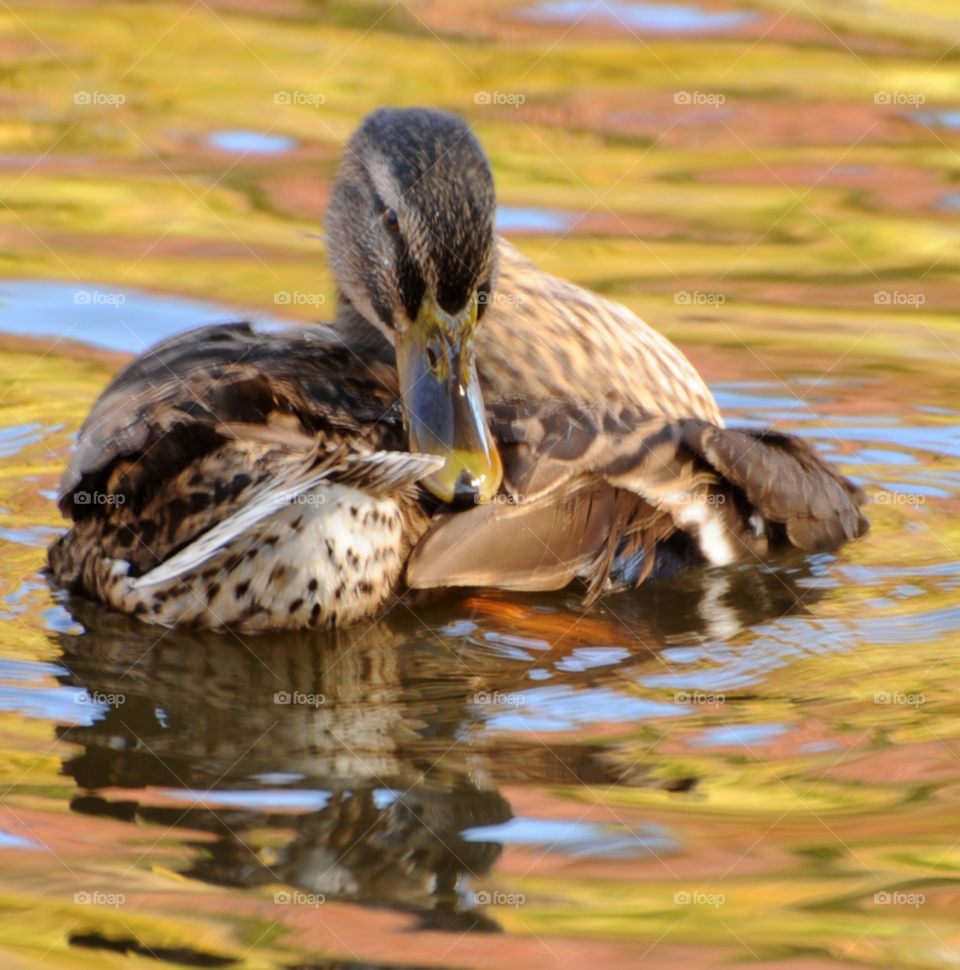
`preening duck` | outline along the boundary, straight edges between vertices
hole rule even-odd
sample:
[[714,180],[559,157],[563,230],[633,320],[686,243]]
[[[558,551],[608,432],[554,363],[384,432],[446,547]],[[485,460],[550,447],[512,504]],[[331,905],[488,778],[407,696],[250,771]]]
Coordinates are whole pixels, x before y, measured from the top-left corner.
[[379,612],[407,589],[481,584],[519,590],[556,589],[578,578],[586,582],[588,600],[704,562],[722,564],[767,554],[780,543],[810,549],[837,544],[864,531],[861,491],[799,439],[781,433],[726,429],[709,389],[679,351],[625,308],[542,272],[494,233],[495,197],[492,176],[482,149],[461,118],[424,109],[379,109],[366,118],[347,146],[326,220],[329,257],[341,294],[335,322],[262,334],[245,323],[208,327],[167,340],[124,367],[93,406],[60,488],[59,506],[74,526],[49,549],[52,576],[62,588],[157,624],[253,630],[346,624]]

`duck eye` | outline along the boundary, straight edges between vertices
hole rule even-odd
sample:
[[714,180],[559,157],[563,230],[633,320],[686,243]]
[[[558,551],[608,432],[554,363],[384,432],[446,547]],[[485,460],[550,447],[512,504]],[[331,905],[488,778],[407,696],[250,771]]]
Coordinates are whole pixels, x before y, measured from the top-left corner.
[[400,229],[398,218],[398,216],[395,210],[391,208],[387,208],[383,214],[384,222],[388,231],[394,234],[399,233]]
[[440,357],[438,352],[434,345],[428,345],[426,352],[429,367],[432,372],[436,373]]

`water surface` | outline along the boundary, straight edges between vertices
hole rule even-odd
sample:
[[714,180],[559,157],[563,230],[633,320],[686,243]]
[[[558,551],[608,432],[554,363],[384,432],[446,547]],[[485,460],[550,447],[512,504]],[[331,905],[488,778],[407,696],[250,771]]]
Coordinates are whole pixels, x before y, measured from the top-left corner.
[[[932,926],[951,926],[960,763],[942,737],[956,709],[960,634],[960,540],[953,525],[960,502],[960,415],[953,386],[918,381],[910,395],[886,379],[846,373],[842,364],[827,379],[731,380],[714,388],[731,423],[776,425],[811,439],[869,491],[869,536],[838,551],[693,571],[668,584],[614,596],[584,615],[576,590],[547,594],[459,593],[392,611],[379,622],[329,633],[241,636],[158,630],[50,592],[38,572],[36,529],[57,527],[49,454],[66,457],[81,408],[66,426],[42,418],[51,384],[30,387],[39,420],[0,461],[1,630],[6,633],[0,688],[11,768],[0,818],[0,867],[9,881],[28,870],[37,898],[58,902],[54,921],[78,954],[161,947],[153,920],[168,919],[192,899],[208,928],[226,926],[237,915],[283,932],[261,952],[286,965],[339,952],[336,936],[362,925],[366,965],[391,966],[392,927],[403,926],[419,965],[464,935],[506,932],[502,959],[520,964],[524,925],[556,947],[603,947],[609,966],[630,966],[665,932],[664,946],[710,947],[729,961],[748,948],[764,960],[812,946],[836,959],[863,934],[884,934],[886,952],[904,952]],[[178,951],[186,962],[238,960],[250,943],[182,932]],[[880,910],[875,893],[909,891],[926,902]],[[124,897],[124,904],[72,904],[79,890]],[[277,703],[282,691],[324,698],[310,705]],[[71,380],[87,365],[61,358],[56,372]],[[877,411],[864,402],[898,398],[896,409]],[[781,918],[774,926],[763,916],[773,899]]]
[[713,11],[694,5],[663,3],[626,3],[608,0],[542,0],[533,6],[519,10],[519,15],[530,19],[551,22],[569,23],[597,21],[644,33],[704,33],[725,31],[755,22],[760,16],[752,11]]

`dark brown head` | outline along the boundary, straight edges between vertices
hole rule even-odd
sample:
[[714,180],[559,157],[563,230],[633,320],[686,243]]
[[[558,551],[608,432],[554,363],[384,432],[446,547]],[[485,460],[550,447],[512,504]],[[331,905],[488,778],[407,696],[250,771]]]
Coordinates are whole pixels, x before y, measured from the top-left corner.
[[487,427],[473,357],[474,334],[496,284],[495,197],[492,175],[483,151],[461,118],[432,110],[380,108],[365,119],[346,147],[326,221],[329,255],[343,298],[394,343],[411,450],[445,456],[447,465],[424,481],[444,501],[494,494],[501,480],[500,462]]

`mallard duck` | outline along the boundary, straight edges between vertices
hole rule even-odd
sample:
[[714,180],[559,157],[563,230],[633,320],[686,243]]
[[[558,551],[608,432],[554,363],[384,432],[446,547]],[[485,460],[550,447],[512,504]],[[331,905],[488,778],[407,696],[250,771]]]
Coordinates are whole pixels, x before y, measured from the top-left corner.
[[710,391],[680,351],[623,307],[541,271],[494,233],[495,195],[491,170],[480,146],[461,118],[425,109],[379,109],[366,118],[347,146],[326,220],[329,255],[341,295],[334,323],[261,334],[245,323],[202,328],[161,343],[124,367],[92,407],[61,485],[59,506],[74,526],[49,549],[51,572],[59,586],[153,623],[253,630],[346,624],[377,613],[409,588],[483,584],[527,591],[560,588],[578,576],[588,584],[588,598],[666,576],[695,561],[721,564],[765,554],[779,542],[810,549],[858,536],[865,527],[859,490],[799,439],[777,433],[726,429]]

